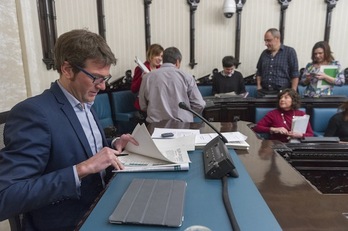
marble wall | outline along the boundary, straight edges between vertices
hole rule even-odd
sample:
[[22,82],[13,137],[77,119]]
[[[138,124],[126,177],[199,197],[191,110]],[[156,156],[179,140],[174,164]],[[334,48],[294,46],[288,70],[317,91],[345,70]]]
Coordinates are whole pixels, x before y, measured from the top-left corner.
[[22,54],[20,42],[16,8],[15,1],[1,1],[0,6],[0,32],[0,81],[1,88],[0,95],[0,112],[8,110],[16,103],[26,98],[27,95],[22,58]]

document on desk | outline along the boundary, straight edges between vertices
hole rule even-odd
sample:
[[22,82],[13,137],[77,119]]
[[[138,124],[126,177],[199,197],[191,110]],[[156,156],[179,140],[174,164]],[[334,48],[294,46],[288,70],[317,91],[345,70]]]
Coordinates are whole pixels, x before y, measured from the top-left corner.
[[119,156],[120,161],[124,164],[125,168],[124,170],[113,170],[116,172],[123,172],[146,171],[169,171],[188,170],[190,161],[187,151],[184,147],[180,145],[180,140],[174,139],[166,139],[165,142],[161,142],[158,147],[152,139],[145,125],[144,124],[140,125],[138,124],[134,130],[132,134],[134,138],[138,141],[139,145],[137,146],[129,142],[126,146],[122,154],[129,154],[124,156]]
[[195,136],[200,134],[200,133],[199,129],[178,129],[160,128],[155,128],[153,133],[151,137],[154,139],[158,139],[163,137],[161,135],[165,133],[173,133],[173,136],[169,138],[176,138],[190,136]]
[[[194,151],[195,149],[195,137],[201,133],[198,129],[177,129],[159,128],[155,128],[153,133],[151,137],[157,146],[168,145],[167,139],[176,139],[175,144],[179,144],[180,146],[188,151]],[[174,135],[170,137],[162,137],[162,134],[166,134],[167,133],[171,133]]]
[[[226,143],[226,146],[230,148],[237,149],[249,149],[250,145],[246,142],[247,136],[246,136],[239,132],[227,132],[221,134],[227,139],[228,143]],[[203,148],[204,146],[218,135],[217,133],[208,133],[204,134],[201,134],[197,136],[196,135],[195,144],[196,148]]]
[[301,133],[306,133],[307,128],[310,116],[309,115],[306,115],[302,116],[294,116],[292,120],[292,126],[291,131]]

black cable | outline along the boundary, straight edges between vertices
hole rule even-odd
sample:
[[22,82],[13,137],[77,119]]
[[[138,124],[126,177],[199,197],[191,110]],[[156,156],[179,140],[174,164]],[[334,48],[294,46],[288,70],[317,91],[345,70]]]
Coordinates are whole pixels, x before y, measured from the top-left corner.
[[221,177],[223,185],[223,189],[222,193],[224,205],[229,218],[230,222],[232,226],[232,230],[235,231],[240,231],[240,229],[238,223],[236,219],[230,202],[228,190],[228,185],[227,176]]

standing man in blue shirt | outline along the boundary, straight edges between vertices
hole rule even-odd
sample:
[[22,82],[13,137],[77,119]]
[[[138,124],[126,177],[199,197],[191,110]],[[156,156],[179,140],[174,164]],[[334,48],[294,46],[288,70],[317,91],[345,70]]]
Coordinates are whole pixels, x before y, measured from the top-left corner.
[[287,88],[291,88],[297,90],[299,80],[298,61],[296,51],[291,47],[281,44],[280,39],[280,33],[276,28],[272,28],[267,30],[264,36],[264,40],[267,47],[262,53],[257,64],[257,70],[256,77],[257,83],[258,97],[263,97],[264,95],[277,94],[282,90]]

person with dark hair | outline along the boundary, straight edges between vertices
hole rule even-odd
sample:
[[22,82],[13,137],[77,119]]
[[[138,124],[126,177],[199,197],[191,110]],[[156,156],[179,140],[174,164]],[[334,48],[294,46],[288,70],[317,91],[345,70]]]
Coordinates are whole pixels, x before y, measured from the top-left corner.
[[60,76],[50,87],[41,94],[27,99],[14,106],[9,113],[4,130],[4,139],[5,147],[0,152],[0,221],[21,214],[23,215],[23,230],[74,230],[80,221],[103,190],[112,176],[112,170],[125,168],[117,156],[129,141],[138,146],[137,141],[128,133],[110,142],[106,140],[102,127],[92,106],[98,92],[105,89],[105,82],[111,78],[110,67],[116,64],[116,58],[104,39],[100,35],[84,30],[72,30],[61,35],[56,42],[54,53],[55,57],[55,65]]
[[337,113],[330,118],[327,128],[326,128],[324,136],[329,137],[339,137],[341,141],[348,142],[348,101],[342,103],[338,109],[338,113]]
[[[339,62],[340,61],[335,60],[332,54],[331,49],[329,45],[326,41],[320,41],[315,44],[312,49],[312,54],[311,56],[312,62],[307,64],[303,73],[301,77],[301,84],[307,86],[304,93],[304,96],[309,97],[318,97],[322,95],[333,95],[333,85],[341,86],[345,83],[345,79],[343,71]],[[320,70],[322,65],[329,65],[337,67],[336,75],[333,77],[327,74]],[[325,81],[325,84],[318,85],[319,81]]]
[[300,110],[299,111],[300,103],[300,98],[298,94],[295,90],[291,89],[286,89],[278,94],[278,103],[277,108],[267,113],[256,125],[253,129],[255,132],[262,133],[269,133],[272,140],[278,140],[283,142],[287,142],[291,139],[296,139],[313,136],[313,131],[309,122],[305,133],[304,134],[291,131],[292,123],[292,119],[296,116],[302,116],[306,113]]
[[[146,60],[144,64],[148,69],[150,71],[155,70],[159,68],[162,62],[162,58],[164,49],[161,45],[157,44],[151,44],[146,53]],[[139,66],[137,66],[134,71],[134,73],[131,85],[131,91],[134,93],[138,93],[141,85],[142,80],[142,76],[145,74]],[[138,96],[134,103],[134,107],[138,110],[140,111],[139,100]]]
[[275,27],[267,30],[264,36],[264,41],[267,48],[261,54],[257,64],[256,80],[257,82],[258,97],[262,97],[265,95],[271,95],[278,94],[280,90],[288,88],[292,88],[296,91],[298,86],[299,78],[299,74],[298,61],[296,52],[293,47],[286,46],[282,44],[280,39],[281,35],[279,31]]
[[190,75],[180,70],[180,66],[182,58],[181,52],[175,47],[169,47],[163,51],[163,63],[160,68],[153,71],[143,76],[143,78],[139,93],[139,101],[141,110],[146,111],[147,115],[146,121],[150,123],[166,120],[173,120],[185,122],[193,122],[193,117],[192,113],[182,109],[177,105],[181,102],[184,102],[189,107],[198,113],[202,113],[205,106],[205,103],[192,75]]
[[244,80],[243,75],[239,72],[234,69],[239,65],[238,61],[232,56],[226,56],[222,59],[222,63],[223,69],[221,72],[214,73],[212,80],[212,93],[213,95],[223,93],[236,92],[234,93],[238,95],[246,92],[244,84]]

